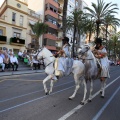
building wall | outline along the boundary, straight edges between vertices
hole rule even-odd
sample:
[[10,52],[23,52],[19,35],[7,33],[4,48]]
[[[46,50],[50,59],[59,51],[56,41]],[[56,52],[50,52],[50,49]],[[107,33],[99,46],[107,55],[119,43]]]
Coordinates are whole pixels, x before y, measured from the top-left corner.
[[[32,15],[31,16],[29,12],[27,0],[7,0],[7,3],[6,0],[0,9],[0,29],[3,29],[4,33],[4,34],[2,35],[7,36],[7,42],[4,44],[0,44],[0,47],[7,47],[9,49],[16,49],[24,51],[28,45],[31,41],[31,36],[29,35],[29,31],[30,29],[28,20],[30,19],[36,22],[39,20],[41,21],[41,19],[40,18],[36,18],[36,17]],[[20,33],[21,34],[20,39],[25,39],[25,45],[19,46],[21,45],[16,45],[10,44],[10,38],[13,37],[14,37],[14,32]],[[16,18],[15,22],[13,21],[12,16],[13,13],[16,13]],[[20,24],[20,16],[24,17],[23,18],[23,24],[24,25]]]

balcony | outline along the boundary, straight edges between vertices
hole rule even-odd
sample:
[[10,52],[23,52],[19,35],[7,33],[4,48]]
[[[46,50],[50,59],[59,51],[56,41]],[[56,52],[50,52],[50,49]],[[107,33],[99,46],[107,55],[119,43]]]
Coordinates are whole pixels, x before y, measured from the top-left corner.
[[48,9],[45,11],[45,16],[48,15],[49,15],[57,19],[58,19],[58,14]]
[[6,43],[7,39],[7,37],[5,36],[0,36],[0,43],[2,44]]
[[45,24],[50,25],[48,26],[54,29],[57,29],[57,25],[54,24],[48,21],[46,21]]
[[56,2],[53,0],[45,0],[45,4],[49,4],[48,3],[56,7],[57,9],[59,6],[58,2]]
[[56,40],[54,41],[58,40],[57,36],[53,34],[49,33],[45,34],[44,33],[44,38],[49,38],[47,39]]
[[23,39],[18,38],[14,37],[11,37],[10,39],[10,43],[11,45],[24,46],[25,44],[25,40]]
[[40,19],[40,15],[36,13],[34,13],[36,12],[30,9],[28,9],[28,13],[31,17],[35,18]]

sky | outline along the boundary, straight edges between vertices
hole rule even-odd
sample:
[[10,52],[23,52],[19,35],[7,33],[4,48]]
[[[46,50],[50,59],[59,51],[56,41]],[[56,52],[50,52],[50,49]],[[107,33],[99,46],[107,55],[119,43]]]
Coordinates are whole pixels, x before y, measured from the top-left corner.
[[[107,3],[109,3],[110,2],[118,4],[118,9],[119,7],[118,14],[115,16],[120,19],[120,0],[103,0]],[[90,8],[91,4],[91,2],[97,3],[96,2],[98,1],[96,0],[84,0]],[[5,0],[0,0],[0,7],[4,1]],[[120,27],[119,26],[118,31],[120,31]]]

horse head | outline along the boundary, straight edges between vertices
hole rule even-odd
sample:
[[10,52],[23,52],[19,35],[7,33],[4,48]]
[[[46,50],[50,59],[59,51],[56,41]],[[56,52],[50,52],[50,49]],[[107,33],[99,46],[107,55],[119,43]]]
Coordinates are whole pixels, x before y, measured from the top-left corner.
[[39,60],[43,58],[43,51],[44,47],[43,47],[39,49],[38,49],[36,54],[37,60]]

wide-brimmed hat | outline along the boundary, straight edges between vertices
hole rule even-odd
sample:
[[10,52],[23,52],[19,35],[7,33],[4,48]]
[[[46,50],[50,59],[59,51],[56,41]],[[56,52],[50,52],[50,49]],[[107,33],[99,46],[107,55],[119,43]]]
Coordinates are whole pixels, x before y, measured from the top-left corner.
[[102,39],[100,38],[96,38],[95,40],[95,44],[101,44],[102,43]]
[[69,38],[67,37],[65,37],[61,40],[67,42],[68,43],[69,42]]

